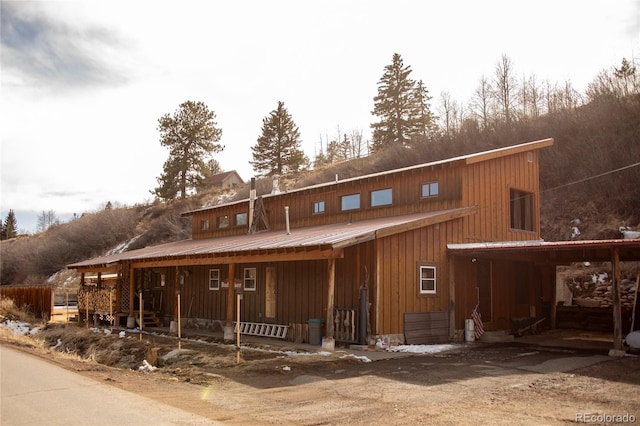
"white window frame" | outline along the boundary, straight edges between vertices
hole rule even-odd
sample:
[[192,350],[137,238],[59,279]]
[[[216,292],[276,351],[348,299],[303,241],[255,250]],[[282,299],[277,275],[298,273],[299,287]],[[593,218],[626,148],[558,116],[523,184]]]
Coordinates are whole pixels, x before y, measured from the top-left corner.
[[[437,293],[437,269],[436,265],[430,264],[418,264],[418,275],[419,295],[431,295]],[[426,270],[432,271],[432,276],[423,277],[423,271]],[[430,286],[424,286],[429,283],[433,284],[431,290]]]
[[313,214],[320,214],[325,212],[325,201],[323,200],[318,200],[320,201],[315,201],[313,204]]
[[219,290],[220,288],[220,269],[209,269],[209,290]]
[[243,275],[243,285],[244,291],[257,291],[257,271],[255,267],[252,268],[244,268]]
[[201,219],[201,224],[200,229],[203,231],[209,230],[209,220],[207,219],[203,219],[202,221]]

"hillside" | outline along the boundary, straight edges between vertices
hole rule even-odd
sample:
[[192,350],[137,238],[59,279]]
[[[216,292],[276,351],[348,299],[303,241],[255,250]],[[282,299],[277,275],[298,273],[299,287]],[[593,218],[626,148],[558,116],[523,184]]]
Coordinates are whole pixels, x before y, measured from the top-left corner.
[[[554,146],[541,151],[540,172],[542,203],[542,237],[549,241],[577,239],[620,238],[620,227],[639,228],[640,218],[640,95],[623,99],[605,99],[574,109],[533,119],[525,118],[510,127],[496,125],[483,132],[472,126],[465,126],[453,137],[415,143],[408,147],[394,147],[378,154],[303,173],[298,176],[284,176],[281,184],[292,188],[330,181],[337,175],[342,179],[550,137],[555,138]],[[52,275],[70,263],[105,253],[110,250],[129,250],[190,237],[190,222],[180,216],[182,212],[216,204],[222,200],[247,199],[250,190],[247,185],[232,193],[211,189],[185,200],[105,210],[85,215],[74,221],[52,227],[45,232],[1,242],[1,284],[43,284]],[[257,180],[257,195],[268,193],[272,190],[271,178]]]

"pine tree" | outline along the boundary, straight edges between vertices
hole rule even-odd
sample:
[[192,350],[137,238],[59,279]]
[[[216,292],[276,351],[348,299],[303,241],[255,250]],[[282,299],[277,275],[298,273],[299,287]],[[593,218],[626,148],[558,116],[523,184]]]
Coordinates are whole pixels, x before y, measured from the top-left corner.
[[1,238],[3,240],[14,238],[17,236],[17,222],[14,211],[10,209],[6,217],[4,222],[2,223]]
[[418,85],[410,76],[412,71],[410,66],[405,66],[400,55],[395,53],[392,59],[392,64],[385,66],[385,70],[378,84],[378,93],[374,98],[374,107],[372,114],[380,118],[378,122],[370,124],[373,131],[373,151],[380,150],[392,144],[408,144],[412,137],[418,135],[426,135],[433,126],[433,118],[428,103],[430,96],[421,81]]
[[218,143],[221,137],[222,130],[218,128],[215,120],[216,114],[201,102],[186,101],[180,105],[178,110],[171,117],[168,113],[159,119],[160,143],[170,150],[169,158],[165,161],[162,174],[157,179],[159,185],[152,193],[161,198],[167,200],[174,199],[180,192],[180,198],[186,198],[187,190],[202,187],[209,171],[208,162],[214,154],[223,150],[224,146]]
[[309,161],[301,148],[300,133],[291,116],[285,107],[283,102],[279,101],[276,109],[263,119],[262,133],[257,140],[257,144],[252,147],[253,161],[249,161],[253,168],[258,174],[265,175],[283,174],[299,171],[308,167]]

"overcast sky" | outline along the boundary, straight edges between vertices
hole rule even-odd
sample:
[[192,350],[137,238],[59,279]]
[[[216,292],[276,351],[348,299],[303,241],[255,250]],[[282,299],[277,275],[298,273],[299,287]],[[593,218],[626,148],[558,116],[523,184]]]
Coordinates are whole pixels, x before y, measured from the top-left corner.
[[377,83],[395,52],[413,69],[412,78],[423,81],[432,96],[431,107],[436,112],[442,91],[448,91],[455,100],[467,104],[482,75],[491,76],[502,53],[510,57],[516,73],[555,83],[570,81],[581,94],[598,72],[640,55],[640,0],[437,1],[269,1],[109,1],[1,2],[1,191],[0,206],[3,221],[9,208],[17,212],[18,228],[34,232],[37,213],[53,210],[63,220],[76,213],[97,211],[108,202],[130,205],[149,201],[169,152],[160,145],[156,122],[163,114],[172,114],[185,100],[202,101],[216,114],[225,150],[216,157],[225,171],[235,169],[247,181],[253,174],[249,161],[264,119],[282,100],[301,132],[303,150],[312,160],[321,139],[335,138],[339,126],[343,133],[360,129],[368,140]]

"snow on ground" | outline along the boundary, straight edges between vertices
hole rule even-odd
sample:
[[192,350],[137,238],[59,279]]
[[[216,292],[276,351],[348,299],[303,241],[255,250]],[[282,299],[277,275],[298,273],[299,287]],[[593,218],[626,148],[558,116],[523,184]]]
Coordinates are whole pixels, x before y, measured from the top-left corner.
[[23,336],[27,334],[36,335],[40,329],[40,327],[31,327],[31,325],[25,322],[10,320],[6,320],[0,324],[0,328],[3,328],[9,331],[14,335],[19,336]]
[[390,352],[405,352],[419,354],[431,354],[443,352],[454,349],[459,349],[462,345],[448,344],[435,344],[433,345],[401,345],[388,347],[386,350]]

